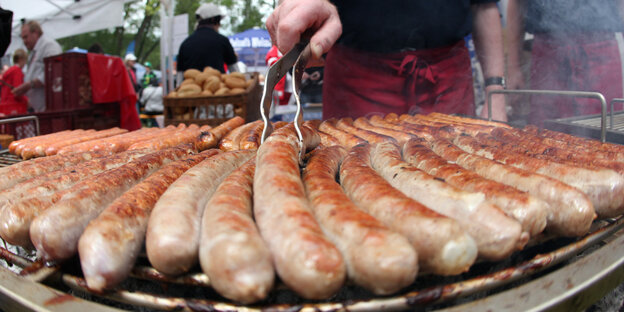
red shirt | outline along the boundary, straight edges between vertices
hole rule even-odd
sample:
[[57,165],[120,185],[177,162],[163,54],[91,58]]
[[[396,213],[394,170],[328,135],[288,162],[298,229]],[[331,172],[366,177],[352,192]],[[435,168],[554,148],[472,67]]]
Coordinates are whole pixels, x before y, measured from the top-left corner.
[[[9,86],[2,84],[0,92],[0,113],[7,115],[22,114],[27,113],[27,108],[28,98],[25,96],[15,96]],[[7,70],[2,76],[2,80],[6,83],[14,87],[20,86],[24,81],[24,74],[19,66],[15,65]]]

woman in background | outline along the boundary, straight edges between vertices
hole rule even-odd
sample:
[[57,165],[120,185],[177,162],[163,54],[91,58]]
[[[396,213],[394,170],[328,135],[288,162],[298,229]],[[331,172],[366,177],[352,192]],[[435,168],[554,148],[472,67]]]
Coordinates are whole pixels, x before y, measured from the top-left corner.
[[24,74],[22,70],[26,63],[28,57],[26,51],[22,49],[17,49],[13,55],[13,66],[8,69],[2,76],[2,80],[0,94],[0,114],[7,115],[23,114],[27,113],[28,98],[23,95],[17,96],[13,94],[12,90],[16,87],[20,86],[24,81]]

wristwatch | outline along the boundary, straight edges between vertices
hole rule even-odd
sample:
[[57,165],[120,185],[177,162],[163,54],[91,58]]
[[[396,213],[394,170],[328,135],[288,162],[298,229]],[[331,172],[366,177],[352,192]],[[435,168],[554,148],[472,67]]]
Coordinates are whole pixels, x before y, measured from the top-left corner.
[[486,78],[484,82],[485,86],[486,87],[487,87],[491,85],[499,85],[505,88],[506,86],[505,78],[500,76],[496,76],[492,77]]

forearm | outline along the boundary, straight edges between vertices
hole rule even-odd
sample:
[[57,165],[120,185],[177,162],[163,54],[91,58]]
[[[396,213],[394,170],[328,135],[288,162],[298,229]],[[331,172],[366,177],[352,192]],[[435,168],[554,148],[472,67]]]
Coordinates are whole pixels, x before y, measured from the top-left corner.
[[[481,64],[483,72],[485,78],[500,77],[504,77],[504,56],[502,40],[502,29],[499,12],[495,3],[489,3],[485,4],[477,4],[472,6],[473,18],[473,37],[477,56]],[[492,102],[488,104],[482,109],[481,117],[488,117],[489,112],[488,105],[491,105],[491,117],[496,120],[507,121],[506,108],[504,96],[500,95],[496,95],[492,97]],[[486,92],[490,92],[494,90],[503,89],[503,85],[493,85],[486,86]]]
[[484,77],[499,77],[504,75],[504,57],[502,39],[502,32],[499,12],[495,3],[488,3],[486,4],[478,4],[472,6],[473,18],[473,37],[477,56],[482,66]]
[[507,45],[508,49],[507,54],[507,59],[509,68],[517,69],[521,67],[521,57],[523,46],[525,32],[524,29],[524,13],[526,8],[526,4],[524,0],[509,0],[507,11]]

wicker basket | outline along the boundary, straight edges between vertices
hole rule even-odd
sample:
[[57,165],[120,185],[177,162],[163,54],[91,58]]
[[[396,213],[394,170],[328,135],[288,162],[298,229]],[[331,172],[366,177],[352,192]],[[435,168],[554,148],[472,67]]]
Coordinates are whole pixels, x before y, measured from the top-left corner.
[[171,97],[165,96],[163,100],[165,125],[191,124],[216,126],[236,116],[244,117],[245,122],[253,121],[260,118],[259,108],[261,97],[261,88],[258,82],[258,73],[250,73],[252,82],[246,90],[246,92],[234,95],[212,96],[178,97]]

